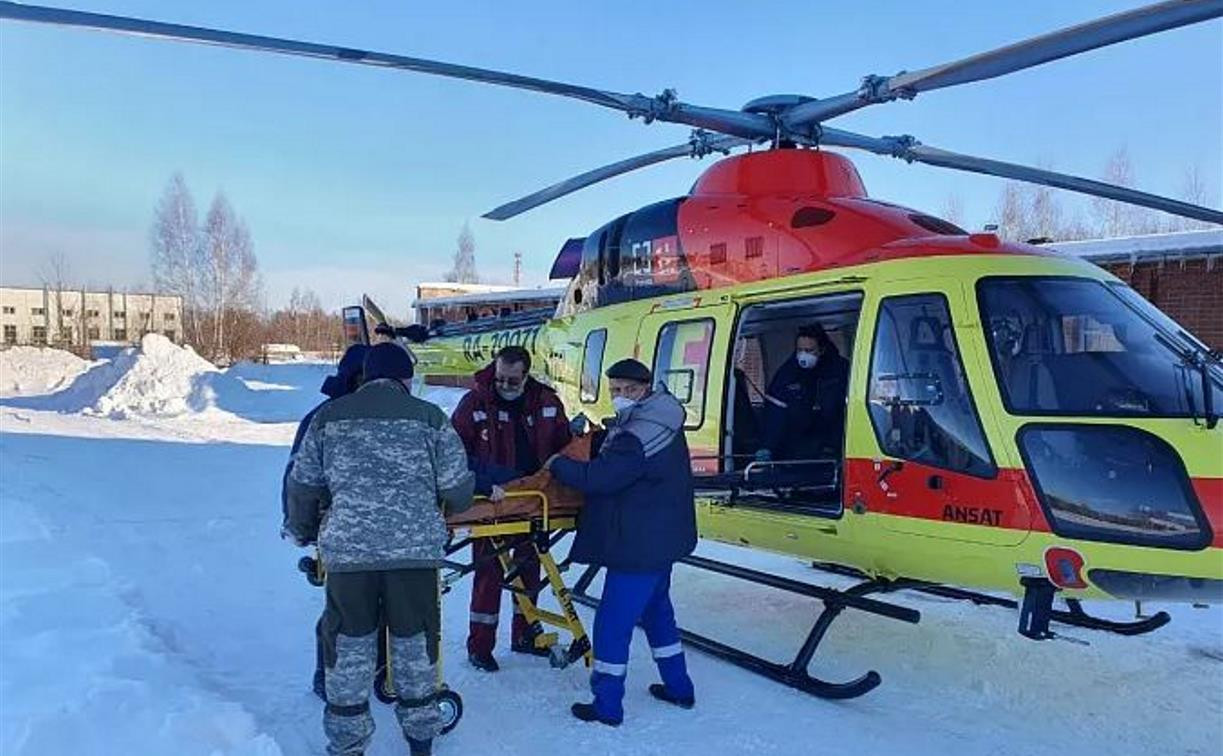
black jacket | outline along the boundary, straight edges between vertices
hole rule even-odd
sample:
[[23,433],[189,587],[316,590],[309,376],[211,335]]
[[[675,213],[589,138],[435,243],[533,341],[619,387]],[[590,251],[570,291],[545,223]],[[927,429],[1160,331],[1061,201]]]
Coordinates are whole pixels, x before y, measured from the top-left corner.
[[848,387],[849,363],[834,348],[822,354],[815,368],[803,369],[792,355],[776,373],[768,388],[769,396],[787,405],[784,409],[767,399],[764,446],[782,458],[808,437],[815,434],[829,440],[839,439],[843,434],[846,395]]

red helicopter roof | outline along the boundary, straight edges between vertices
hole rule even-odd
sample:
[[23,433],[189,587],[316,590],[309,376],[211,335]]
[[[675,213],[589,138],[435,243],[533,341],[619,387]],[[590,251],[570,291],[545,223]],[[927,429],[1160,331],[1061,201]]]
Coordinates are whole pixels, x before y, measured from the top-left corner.
[[925,256],[968,254],[1047,254],[1039,248],[1002,242],[992,233],[971,234],[942,219],[900,206],[869,198],[854,164],[843,155],[822,150],[779,149],[749,153],[720,160],[699,177],[688,198],[679,207],[678,229],[683,251],[697,288],[704,289],[892,259]]
[[842,154],[812,149],[772,149],[725,158],[711,165],[699,178],[688,195],[647,206],[611,221],[583,240],[569,240],[553,268],[553,275],[574,275],[583,295],[579,303],[583,308],[684,291],[709,289],[902,258],[976,254],[1049,254],[1040,248],[1003,242],[990,233],[971,234],[949,222],[915,210],[869,198],[854,164]]
[[719,160],[708,168],[697,180],[690,194],[694,196],[709,196],[733,194],[744,195],[780,195],[789,194],[818,195],[828,197],[867,197],[866,189],[853,163],[843,155],[820,150],[777,149],[751,152]]

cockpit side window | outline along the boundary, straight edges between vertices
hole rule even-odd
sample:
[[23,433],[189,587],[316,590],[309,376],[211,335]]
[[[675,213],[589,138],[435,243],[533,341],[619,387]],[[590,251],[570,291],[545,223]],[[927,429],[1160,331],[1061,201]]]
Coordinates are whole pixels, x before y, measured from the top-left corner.
[[978,298],[995,371],[1007,411],[1017,415],[1126,416],[1188,417],[1202,411],[1201,379],[1168,344],[1180,337],[1161,334],[1156,321],[1136,310],[1133,304],[1098,280],[1062,277],[989,277],[978,282]]
[[955,337],[946,299],[937,293],[886,297],[880,305],[871,360],[868,409],[881,451],[893,457],[981,477],[992,477],[996,471],[972,398]]

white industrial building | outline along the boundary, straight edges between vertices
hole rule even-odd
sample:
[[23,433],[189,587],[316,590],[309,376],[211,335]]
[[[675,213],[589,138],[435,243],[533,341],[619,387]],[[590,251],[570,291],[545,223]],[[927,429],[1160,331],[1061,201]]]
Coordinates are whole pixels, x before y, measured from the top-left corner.
[[60,290],[43,288],[0,287],[0,345],[46,345],[83,348],[97,342],[135,343],[147,333],[160,333],[178,344],[183,340],[181,296],[107,291]]

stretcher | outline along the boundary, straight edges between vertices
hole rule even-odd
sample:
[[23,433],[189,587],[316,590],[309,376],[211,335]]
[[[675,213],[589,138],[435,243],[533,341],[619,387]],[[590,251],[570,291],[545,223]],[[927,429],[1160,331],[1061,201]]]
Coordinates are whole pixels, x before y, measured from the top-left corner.
[[[439,612],[441,599],[460,580],[483,565],[487,560],[496,558],[502,567],[503,587],[513,595],[516,607],[531,627],[531,640],[537,648],[547,649],[551,666],[562,669],[581,659],[588,668],[592,662],[592,646],[553,554],[552,547],[574,530],[580,500],[551,481],[546,472],[511,484],[502,501],[479,498],[469,510],[447,519],[448,540],[439,576]],[[528,591],[520,574],[521,561],[513,558],[512,551],[524,543],[530,543],[560,612],[547,610],[538,606],[538,598]],[[436,667],[438,676],[435,697],[443,723],[442,734],[452,731],[462,717],[462,697],[444,683],[440,633]],[[396,700],[390,663],[390,638],[384,627],[380,632],[379,656],[373,694],[384,703],[393,704]],[[316,549],[315,557],[302,557],[298,566],[313,586],[325,585],[326,570]],[[493,551],[481,559],[462,563],[454,558],[475,539],[492,539]],[[570,642],[562,645],[559,633],[545,631],[546,626],[567,632]]]
[[[531,628],[531,639],[536,648],[546,649],[553,668],[564,668],[581,659],[588,667],[591,663],[591,644],[564,581],[561,567],[552,556],[552,548],[575,528],[577,509],[571,498],[563,505],[554,507],[548,485],[542,489],[517,488],[506,492],[503,500],[498,502],[482,501],[457,517],[448,518],[451,539],[446,548],[447,559],[443,563],[441,582],[443,592],[482,565],[475,561],[460,563],[450,558],[478,539],[490,539],[494,552],[485,559],[498,558],[502,569],[503,587],[513,595],[516,607]],[[522,543],[529,543],[531,555],[537,557],[547,584],[559,608],[558,612],[543,609],[527,589],[520,574],[523,560],[514,559],[511,552]],[[570,642],[562,647],[558,633],[544,631],[545,626],[568,632]],[[529,478],[521,482],[527,485],[536,483]]]

